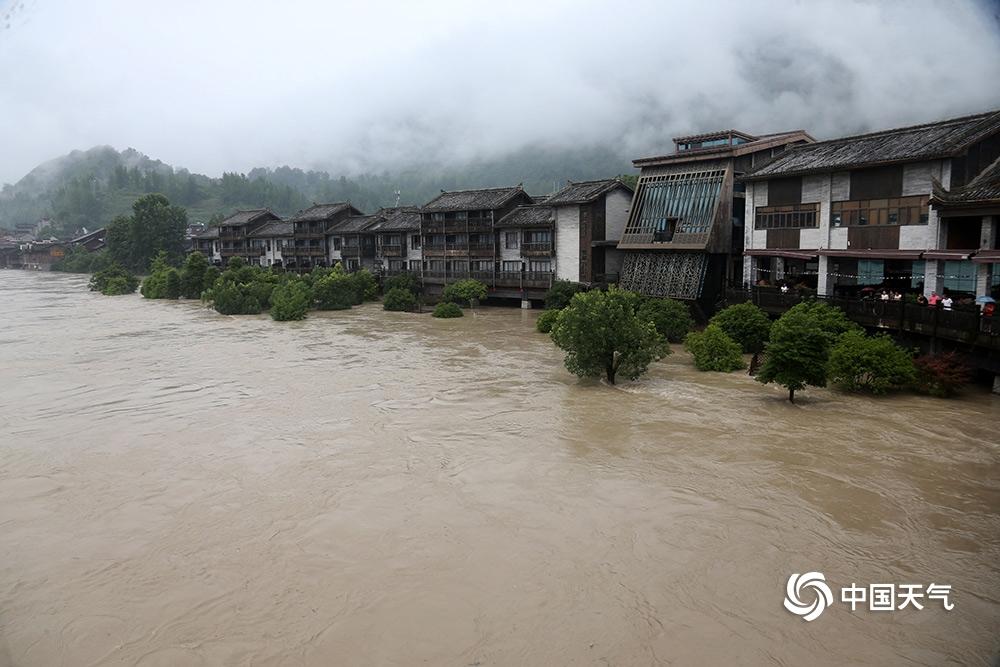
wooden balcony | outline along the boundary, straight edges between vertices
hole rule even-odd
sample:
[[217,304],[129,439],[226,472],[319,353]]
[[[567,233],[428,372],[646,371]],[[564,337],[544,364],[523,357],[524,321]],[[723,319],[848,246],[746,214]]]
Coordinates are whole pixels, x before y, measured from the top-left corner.
[[542,288],[546,289],[551,287],[554,277],[553,272],[500,272],[496,273],[495,282],[496,286],[527,288]]
[[326,249],[322,246],[297,246],[283,248],[284,253],[301,257],[307,257],[326,256]]
[[406,257],[406,246],[399,244],[395,245],[383,244],[377,247],[376,251],[376,255],[380,257]]
[[553,255],[553,244],[550,242],[522,242],[520,246],[520,255],[523,257],[538,257],[540,256],[549,257]]
[[445,234],[472,232],[493,232],[492,224],[488,219],[484,220],[480,219],[473,219],[465,221],[426,221],[422,223],[421,228],[422,233],[426,234],[430,233]]

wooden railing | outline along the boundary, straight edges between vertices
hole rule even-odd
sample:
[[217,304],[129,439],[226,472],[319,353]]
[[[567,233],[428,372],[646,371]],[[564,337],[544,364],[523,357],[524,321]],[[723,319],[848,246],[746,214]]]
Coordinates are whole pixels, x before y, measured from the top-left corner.
[[948,311],[941,307],[931,307],[911,302],[879,299],[856,299],[837,297],[824,297],[792,290],[784,292],[772,287],[754,287],[749,290],[727,290],[726,303],[752,302],[768,313],[779,314],[804,301],[817,300],[839,308],[853,321],[870,328],[904,331],[981,346],[1000,349],[1000,316],[984,317],[977,306],[955,306]]

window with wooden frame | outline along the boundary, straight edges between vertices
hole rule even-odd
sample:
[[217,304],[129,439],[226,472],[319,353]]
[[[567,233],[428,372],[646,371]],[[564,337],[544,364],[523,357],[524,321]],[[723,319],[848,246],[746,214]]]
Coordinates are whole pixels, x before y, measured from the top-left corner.
[[929,197],[925,195],[916,196],[854,201],[839,201],[831,203],[831,226],[836,227],[869,226],[923,225],[928,223],[929,215]]
[[755,229],[761,230],[774,229],[802,229],[817,228],[819,215],[818,210],[818,204],[799,204],[797,205],[760,207],[755,208]]

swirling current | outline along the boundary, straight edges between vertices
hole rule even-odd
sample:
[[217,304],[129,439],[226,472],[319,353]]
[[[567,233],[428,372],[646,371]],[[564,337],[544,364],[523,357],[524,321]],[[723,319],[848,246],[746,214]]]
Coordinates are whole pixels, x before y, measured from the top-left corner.
[[[376,303],[281,324],[264,317],[224,317],[194,302],[167,302],[90,294],[84,276],[3,271],[0,285],[0,665],[720,665],[968,665],[989,663],[1000,650],[1000,397],[978,389],[958,401],[906,395],[875,399],[810,388],[790,406],[781,389],[761,386],[744,374],[698,373],[679,346],[641,381],[616,385],[574,379],[563,367],[561,353],[532,327],[538,312],[483,307],[455,321],[381,310]],[[851,611],[836,595],[842,586],[882,583],[951,584],[954,610],[928,600],[923,610]],[[836,598],[820,617],[808,623],[782,605],[790,574],[822,571]]]

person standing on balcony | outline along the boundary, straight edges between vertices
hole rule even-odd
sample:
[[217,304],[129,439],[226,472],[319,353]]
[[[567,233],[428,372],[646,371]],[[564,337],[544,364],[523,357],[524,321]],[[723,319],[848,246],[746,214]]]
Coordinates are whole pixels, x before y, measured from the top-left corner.
[[934,308],[938,306],[940,302],[941,298],[936,292],[937,291],[932,291],[932,292],[928,300],[928,306]]
[[946,295],[941,302],[943,309],[947,311],[952,311],[953,301],[950,295]]

